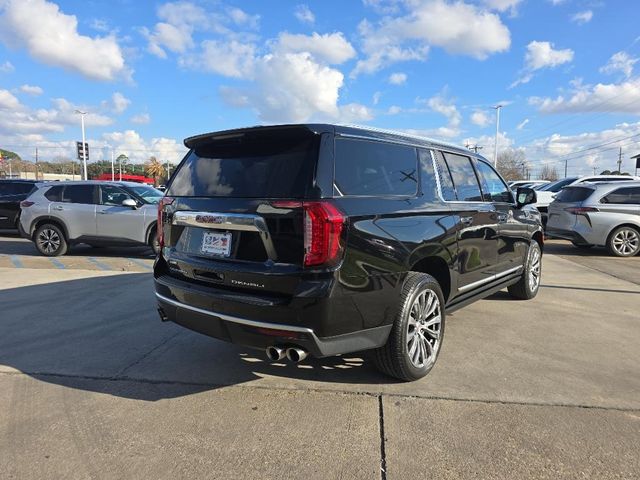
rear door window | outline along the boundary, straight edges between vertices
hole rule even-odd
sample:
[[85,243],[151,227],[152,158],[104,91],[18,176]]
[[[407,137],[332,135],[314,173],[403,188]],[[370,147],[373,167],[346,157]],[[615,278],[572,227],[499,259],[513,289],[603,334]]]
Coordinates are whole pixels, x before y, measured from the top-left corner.
[[570,186],[563,189],[556,195],[555,200],[562,202],[580,202],[585,200],[595,191],[591,188],[580,187],[576,187]]
[[69,185],[65,187],[63,194],[62,201],[67,203],[88,204],[96,204],[95,194],[96,188],[94,185]]
[[311,186],[319,149],[319,136],[306,129],[271,129],[235,134],[214,139],[192,149],[173,177],[167,191],[167,196],[206,197],[267,198],[303,198]]
[[640,205],[640,187],[627,187],[625,188],[620,188],[610,193],[601,199],[601,203],[620,204],[631,204]]
[[336,139],[335,146],[335,183],[340,192],[344,195],[365,196],[377,195],[384,196],[411,196],[416,195],[418,187],[417,153],[415,147],[363,140],[343,139]]
[[457,193],[458,200],[465,201],[483,201],[480,188],[479,183],[469,157],[447,152],[443,152]]

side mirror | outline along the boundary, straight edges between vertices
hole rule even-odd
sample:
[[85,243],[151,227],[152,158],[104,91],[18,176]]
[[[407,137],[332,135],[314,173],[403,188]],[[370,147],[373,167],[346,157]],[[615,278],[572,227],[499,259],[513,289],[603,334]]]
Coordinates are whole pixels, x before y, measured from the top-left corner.
[[532,204],[536,203],[537,199],[537,195],[534,189],[527,187],[518,187],[516,197],[516,202],[518,209],[526,205]]
[[135,200],[129,198],[124,200],[123,200],[121,205],[124,207],[128,207],[134,209],[135,209],[137,208],[137,204]]

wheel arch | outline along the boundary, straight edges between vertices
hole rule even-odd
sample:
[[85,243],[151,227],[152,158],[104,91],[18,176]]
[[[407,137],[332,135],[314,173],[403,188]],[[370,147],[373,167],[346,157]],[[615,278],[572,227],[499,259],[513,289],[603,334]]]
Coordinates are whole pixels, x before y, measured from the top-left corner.
[[57,218],[53,218],[49,216],[42,216],[33,220],[31,226],[30,232],[30,236],[33,241],[35,233],[39,227],[45,224],[49,223],[55,225],[61,229],[67,241],[70,241],[68,230],[66,224],[61,220]]
[[538,243],[540,247],[541,250],[544,250],[544,237],[543,233],[539,230],[532,235],[532,239]]
[[146,243],[146,244],[150,244],[151,242],[151,233],[153,232],[157,225],[157,220],[153,220],[147,227],[145,235]]
[[445,304],[449,300],[451,293],[451,276],[447,262],[442,258],[438,256],[429,256],[421,259],[413,264],[410,268],[411,271],[429,274],[437,280],[441,288],[445,299]]

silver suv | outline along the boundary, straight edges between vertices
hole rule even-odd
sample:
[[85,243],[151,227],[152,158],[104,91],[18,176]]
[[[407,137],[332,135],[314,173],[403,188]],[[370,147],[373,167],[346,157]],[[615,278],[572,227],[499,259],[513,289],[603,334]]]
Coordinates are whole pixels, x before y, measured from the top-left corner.
[[577,247],[606,246],[613,255],[625,257],[635,256],[640,250],[640,182],[636,181],[622,183],[600,183],[596,184],[586,183],[565,187],[548,207],[547,236],[568,239]]
[[23,236],[33,241],[38,251],[45,256],[65,255],[70,245],[84,243],[93,246],[132,246],[149,245],[157,254],[158,246],[156,237],[157,205],[163,195],[160,191],[142,184],[130,182],[81,181],[81,182],[48,183],[43,185],[21,203],[20,230]]

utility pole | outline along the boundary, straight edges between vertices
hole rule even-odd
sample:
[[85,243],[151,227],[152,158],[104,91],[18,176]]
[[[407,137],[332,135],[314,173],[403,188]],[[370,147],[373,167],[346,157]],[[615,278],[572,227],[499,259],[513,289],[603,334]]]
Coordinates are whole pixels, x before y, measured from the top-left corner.
[[499,104],[493,107],[496,111],[496,132],[495,136],[494,157],[494,168],[497,168],[497,164],[498,142],[499,127],[500,115],[500,111],[503,106]]
[[111,170],[112,176],[111,174],[112,179],[110,180],[114,181],[115,179],[114,160],[114,150],[112,146],[111,149]]
[[81,119],[82,141],[82,148],[83,156],[82,154],[83,166],[83,174],[84,172],[83,179],[88,181],[87,166],[87,152],[85,136],[85,132],[84,117],[87,113],[79,110],[75,110],[75,113],[81,114]]
[[619,151],[619,158],[617,164],[618,162],[618,174],[621,174],[621,170],[622,156],[622,149],[620,146]]
[[564,176],[565,179],[567,176],[568,163],[568,159],[565,159]]
[[36,146],[35,151],[35,179],[38,180],[38,149]]

